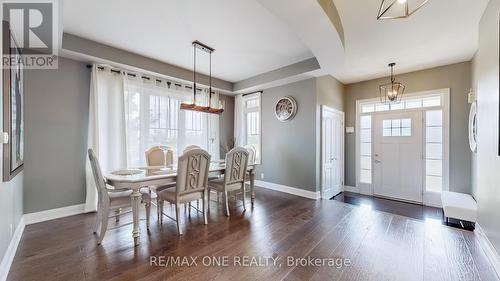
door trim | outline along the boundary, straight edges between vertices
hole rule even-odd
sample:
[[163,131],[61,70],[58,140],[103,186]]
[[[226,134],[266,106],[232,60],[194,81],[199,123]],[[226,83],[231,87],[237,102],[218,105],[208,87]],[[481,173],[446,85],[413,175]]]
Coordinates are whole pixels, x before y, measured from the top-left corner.
[[324,191],[323,193],[324,187],[324,158],[325,160],[324,153],[325,149],[324,144],[324,138],[323,134],[324,130],[323,116],[324,116],[323,112],[326,111],[341,115],[341,133],[340,137],[341,143],[340,154],[341,152],[340,161],[341,187],[341,191],[344,191],[345,177],[345,112],[330,107],[325,105],[321,105],[320,117],[321,123],[320,132],[319,132],[321,152],[320,150],[320,190],[321,198],[326,199],[331,199],[324,197]]

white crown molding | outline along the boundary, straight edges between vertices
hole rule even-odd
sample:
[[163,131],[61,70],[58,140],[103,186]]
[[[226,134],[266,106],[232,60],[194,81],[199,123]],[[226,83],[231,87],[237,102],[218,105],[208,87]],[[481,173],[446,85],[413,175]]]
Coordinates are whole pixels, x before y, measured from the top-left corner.
[[0,264],[0,281],[4,281],[7,279],[10,268],[14,258],[25,227],[24,216],[22,216],[18,224],[9,244]]
[[80,205],[75,205],[59,208],[42,211],[33,213],[25,214],[24,217],[25,224],[28,225],[36,223],[55,219],[84,213],[85,204],[78,204]]
[[495,270],[498,277],[500,278],[500,256],[486,235],[484,231],[481,227],[479,223],[476,223],[475,228],[475,233],[479,239],[480,244],[488,259]]
[[315,192],[287,186],[279,184],[273,183],[257,180],[255,180],[255,185],[264,188],[277,191],[295,195],[298,196],[316,200],[320,199],[320,193],[319,191]]

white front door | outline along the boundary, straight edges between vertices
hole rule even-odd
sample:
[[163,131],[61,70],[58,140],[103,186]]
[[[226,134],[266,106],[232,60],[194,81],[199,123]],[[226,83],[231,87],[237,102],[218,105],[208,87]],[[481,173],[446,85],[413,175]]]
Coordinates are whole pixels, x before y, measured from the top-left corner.
[[328,199],[341,192],[343,188],[343,162],[344,118],[344,113],[332,109],[322,105],[322,188],[321,195],[323,199]]
[[423,193],[422,176],[422,146],[422,112],[421,111],[410,112],[379,114],[373,116],[372,126],[373,128],[373,191],[374,195],[399,199],[416,202],[422,202]]

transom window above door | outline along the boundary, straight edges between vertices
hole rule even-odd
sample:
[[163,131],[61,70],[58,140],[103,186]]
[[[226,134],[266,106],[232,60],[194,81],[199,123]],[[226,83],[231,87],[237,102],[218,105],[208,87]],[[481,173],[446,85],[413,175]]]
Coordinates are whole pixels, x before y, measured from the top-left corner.
[[379,102],[367,102],[360,105],[361,109],[361,113],[366,113],[379,112],[399,110],[410,109],[414,109],[432,107],[437,107],[442,105],[442,95],[431,95],[433,96],[418,97],[414,98],[410,98],[397,103],[386,104]]

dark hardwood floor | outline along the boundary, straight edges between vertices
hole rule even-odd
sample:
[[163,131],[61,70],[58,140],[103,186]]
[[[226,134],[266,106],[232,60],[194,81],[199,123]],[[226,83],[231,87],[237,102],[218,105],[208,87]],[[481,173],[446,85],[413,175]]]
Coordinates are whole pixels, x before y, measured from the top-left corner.
[[[208,226],[203,225],[202,215],[191,211],[191,217],[183,213],[184,236],[177,236],[175,222],[165,219],[162,226],[153,217],[150,232],[146,232],[145,221],[141,221],[142,230],[141,244],[134,248],[131,236],[131,225],[109,230],[101,246],[97,246],[91,228],[95,218],[94,214],[78,215],[27,226],[21,241],[7,280],[52,280],[258,280],[499,280],[485,255],[474,232],[448,227],[432,221],[423,221],[331,200],[315,201],[269,190],[256,188],[257,196],[255,207],[243,212],[239,202],[231,206],[232,217],[228,218],[224,215],[222,207],[212,201]],[[196,258],[196,264],[184,264],[180,267],[167,264],[169,257]],[[244,257],[260,257],[260,264],[247,262],[249,266],[245,266]],[[130,222],[132,217],[128,214],[121,219],[120,224]],[[307,263],[307,257],[320,258],[316,264]],[[266,265],[264,257],[278,259],[275,266],[270,258],[270,263]],[[287,263],[293,258],[294,264]]]

